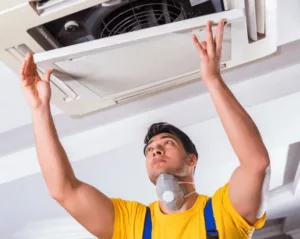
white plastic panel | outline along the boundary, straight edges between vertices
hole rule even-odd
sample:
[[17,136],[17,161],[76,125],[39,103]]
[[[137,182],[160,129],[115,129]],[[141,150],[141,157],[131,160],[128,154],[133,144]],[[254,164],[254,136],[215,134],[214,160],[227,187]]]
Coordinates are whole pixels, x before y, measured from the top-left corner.
[[[192,42],[192,31],[185,33],[172,33],[153,39],[136,43],[131,45],[123,46],[121,45],[109,50],[87,55],[76,59],[67,60],[54,63],[59,69],[76,79],[103,98],[110,97],[131,92],[143,88],[156,85],[172,79],[177,79],[187,74],[195,73],[199,71],[199,56]],[[225,62],[231,60],[231,29],[229,24],[225,29],[224,35],[222,61]],[[199,40],[205,40],[205,30],[196,32]]]
[[40,14],[45,14],[49,12],[54,11],[57,9],[59,9],[67,6],[73,4],[75,4],[81,1],[82,0],[50,0],[52,1],[38,3],[34,5],[36,9],[36,11]]
[[265,0],[257,0],[255,1],[256,7],[256,16],[257,28],[257,32],[261,34],[265,34]]
[[[145,93],[152,93],[158,90],[186,82],[195,79],[199,77],[199,57],[192,43],[192,33],[199,35],[199,40],[205,40],[205,31],[203,31],[208,20],[211,20],[216,23],[222,18],[226,19],[228,23],[225,33],[223,52],[223,60],[227,63],[231,61],[232,50],[231,43],[233,35],[236,37],[235,42],[239,42],[243,45],[247,43],[246,30],[238,29],[235,23],[240,21],[245,23],[245,16],[242,8],[223,12],[191,19],[161,26],[115,36],[59,49],[37,54],[35,56],[35,60],[41,69],[53,68],[65,73],[57,77],[70,87],[78,97],[76,100],[71,100],[66,103],[69,111],[83,112],[87,110],[78,107],[79,101],[83,106],[85,101],[89,101],[89,109],[102,107],[100,99],[107,99],[103,107],[114,104],[125,99]],[[234,34],[230,33],[233,27],[240,34]]]
[[248,34],[251,40],[256,41],[257,41],[257,27],[256,10],[256,5],[255,0],[245,0],[246,5],[246,9],[247,23]]
[[60,107],[69,114],[83,114],[117,104],[118,102],[174,86],[199,78],[199,57],[192,44],[191,37],[193,32],[201,35],[199,40],[204,40],[204,31],[198,31],[204,28],[209,19],[216,23],[222,18],[226,19],[229,24],[225,35],[223,59],[228,69],[269,55],[276,51],[277,28],[276,24],[277,16],[276,2],[272,0],[265,0],[265,26],[266,36],[258,41],[249,43],[245,13],[245,1],[230,2],[230,6],[236,9],[169,24],[84,43],[41,53],[35,55],[35,59],[41,69],[52,68],[59,70],[62,74],[56,76],[66,84],[79,97],[67,101],[54,97]]
[[4,11],[17,6],[21,4],[23,4],[29,1],[27,0],[11,0],[7,1],[1,1],[0,8],[0,12],[3,11]]
[[[190,32],[194,30],[203,30],[206,24],[209,20],[217,23],[221,18],[226,19],[228,23],[232,23],[235,24],[238,20],[242,20],[245,24],[245,16],[244,9],[234,9],[228,11],[207,15],[186,20],[164,25],[150,28],[146,29],[118,35],[84,43],[62,48],[40,53],[35,54],[35,61],[43,65],[46,64],[52,64],[55,62],[68,59],[71,59],[88,54],[110,49],[120,45],[124,46],[130,44],[130,45],[135,44],[139,42],[163,36],[167,34],[174,33],[181,33]],[[239,31],[243,31],[243,29],[235,29]]]

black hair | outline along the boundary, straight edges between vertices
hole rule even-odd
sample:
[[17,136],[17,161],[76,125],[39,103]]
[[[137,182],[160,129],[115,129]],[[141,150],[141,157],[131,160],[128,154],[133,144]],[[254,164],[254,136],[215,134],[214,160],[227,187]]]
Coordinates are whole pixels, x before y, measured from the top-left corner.
[[159,134],[164,133],[169,133],[177,137],[181,142],[186,152],[190,154],[194,154],[198,160],[198,153],[196,148],[194,144],[188,136],[188,135],[176,127],[170,124],[163,122],[158,122],[160,123],[155,123],[151,125],[144,140],[145,145],[144,150],[144,155],[147,146],[150,140],[150,139]]

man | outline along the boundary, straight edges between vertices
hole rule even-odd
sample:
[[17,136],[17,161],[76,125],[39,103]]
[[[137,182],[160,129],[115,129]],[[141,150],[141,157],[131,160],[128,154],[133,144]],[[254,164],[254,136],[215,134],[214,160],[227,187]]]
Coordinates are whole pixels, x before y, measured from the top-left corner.
[[[216,36],[214,40],[211,29],[212,23],[208,21],[207,28],[207,40],[201,43],[193,35],[193,41],[201,59],[201,77],[211,96],[232,146],[241,164],[234,172],[228,184],[220,188],[212,198],[213,212],[220,239],[229,238],[250,238],[254,229],[263,226],[265,220],[264,209],[261,209],[263,183],[269,163],[269,156],[257,128],[250,117],[238,102],[222,80],[220,73],[220,61],[222,44],[224,20],[221,20],[218,25]],[[50,111],[50,91],[49,80],[51,71],[47,71],[43,79],[38,76],[32,54],[28,54],[21,70],[21,84],[31,109],[37,152],[40,166],[51,196],[90,232],[100,239],[118,239],[122,238],[137,239],[142,239],[146,209],[145,205],[135,202],[109,198],[95,188],[80,181],[75,176],[66,154],[58,138]],[[158,123],[151,126],[145,138],[145,147],[146,165],[150,180],[156,185],[159,200],[149,206],[153,225],[152,238],[159,239],[205,238],[206,234],[204,222],[203,210],[208,200],[207,196],[196,194],[193,182],[193,177],[198,158],[197,150],[187,135],[175,127],[164,123]],[[183,189],[181,199],[173,205],[174,195],[166,195],[164,188],[169,182],[180,184]]]

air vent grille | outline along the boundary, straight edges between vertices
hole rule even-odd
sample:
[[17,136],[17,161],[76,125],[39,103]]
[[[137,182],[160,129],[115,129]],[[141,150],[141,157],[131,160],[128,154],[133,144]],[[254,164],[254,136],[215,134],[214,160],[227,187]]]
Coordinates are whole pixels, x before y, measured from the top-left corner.
[[152,0],[150,1],[140,1],[130,2],[123,6],[112,12],[103,20],[101,28],[100,38],[116,35],[139,30],[151,27],[157,26],[174,22],[179,21],[185,19],[185,13],[181,5],[171,0],[158,1]]

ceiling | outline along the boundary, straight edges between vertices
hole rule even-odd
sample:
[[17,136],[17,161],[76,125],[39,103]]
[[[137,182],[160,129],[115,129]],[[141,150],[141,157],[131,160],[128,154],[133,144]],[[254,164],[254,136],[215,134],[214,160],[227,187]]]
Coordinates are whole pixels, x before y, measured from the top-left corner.
[[[300,62],[300,40],[292,43],[279,47],[278,52],[271,56],[251,64],[241,66],[224,72],[223,76],[229,86],[244,82],[244,87],[250,86],[249,80],[256,79],[257,84],[253,84],[252,88],[257,87],[261,84],[273,84],[273,91],[268,94],[261,92],[260,96],[246,98],[242,93],[240,97],[245,99],[247,105],[257,104],[295,92],[300,90],[295,80],[294,71],[297,71],[296,67]],[[55,118],[55,122],[60,136],[63,137],[95,128],[96,127],[124,119],[137,114],[149,111],[194,97],[207,92],[203,84],[199,80],[181,87],[173,89],[138,101],[120,105],[120,106],[102,111],[82,118],[71,118],[63,113],[52,104],[52,113]],[[0,145],[0,156],[2,156],[33,146],[33,138],[31,132],[31,119],[30,112],[24,99],[19,84],[18,77],[0,62],[0,71],[3,72],[6,87],[0,88],[0,106],[3,113],[0,126],[0,141],[5,143]],[[286,80],[292,83],[286,84],[279,78],[272,78],[270,74],[277,75],[279,69],[284,69],[281,74],[285,77],[288,72],[294,77],[290,78],[288,76]],[[26,137],[18,137],[23,134]],[[12,140],[15,144],[11,144]],[[265,79],[265,81],[258,80]]]
[[[199,149],[199,163],[196,174],[197,190],[201,193],[210,195],[227,181],[238,162],[223,131],[210,99],[199,81],[192,88],[198,87],[202,93],[172,102],[159,105],[165,95],[160,95],[138,102],[134,102],[106,112],[93,115],[89,118],[71,119],[57,112],[54,117],[60,131],[67,128],[61,138],[78,177],[100,189],[109,196],[136,200],[147,203],[155,199],[155,190],[149,182],[144,165],[142,150],[143,145],[142,140],[148,126],[155,121],[165,120],[178,126],[189,134]],[[285,217],[278,232],[282,233],[284,227],[295,229],[293,222],[300,216],[296,213],[299,203],[293,188],[298,180],[299,147],[300,135],[300,115],[298,110],[300,106],[299,65],[298,59],[291,54],[298,50],[299,41],[281,48],[278,54],[271,57],[223,74],[230,85],[232,90],[257,123],[269,150],[272,163],[271,190],[268,215],[270,219]],[[45,238],[45,232],[49,235],[66,233],[71,234],[71,238],[89,238],[90,235],[68,216],[66,212],[50,198],[39,170],[32,142],[17,141],[20,135],[31,137],[31,124],[26,124],[3,133],[8,137],[12,131],[16,134],[12,142],[24,143],[19,147],[13,148],[2,155],[0,162],[1,173],[0,178],[0,211],[0,232],[7,238]],[[191,85],[166,93],[175,100],[177,92],[192,92]],[[117,120],[118,113],[129,113],[125,109],[132,110],[128,116]],[[138,114],[133,108],[140,105],[149,107],[139,110]],[[240,78],[244,77],[245,81],[235,81],[239,74]],[[64,225],[56,228],[52,225]]]
[[[225,135],[206,89],[199,80],[188,85],[110,109],[82,118],[70,118],[62,113],[58,108],[52,105],[52,112],[62,142],[69,156],[77,176],[86,182],[91,184],[110,196],[136,200],[147,203],[155,199],[155,190],[147,178],[142,151],[144,134],[151,123],[159,121],[167,121],[176,125],[189,134],[198,147],[200,158],[196,174],[197,190],[201,193],[212,195],[215,190],[227,182],[238,162]],[[280,14],[285,14],[278,23],[279,39],[279,49],[277,53],[267,58],[231,70],[223,73],[224,78],[236,96],[257,123],[270,154],[272,165],[271,190],[268,213],[269,222],[265,229],[256,234],[256,238],[266,238],[285,233],[296,232],[300,218],[300,172],[299,167],[300,143],[300,83],[300,41],[290,42],[294,39],[300,39],[300,32],[287,30],[286,24],[293,24],[299,17],[300,6],[298,1],[292,1],[294,8],[286,9],[286,1],[278,1]],[[1,111],[0,126],[0,235],[7,239],[16,238],[44,239],[51,238],[57,233],[65,238],[91,238],[91,236],[69,217],[66,212],[51,199],[47,191],[37,163],[32,132],[30,112],[23,98],[16,75],[0,62],[0,70],[2,77],[0,92],[0,107]]]
[[[298,0],[287,0],[285,1],[277,0],[278,18],[278,46],[280,46],[277,54],[262,60],[227,71],[224,75],[227,84],[232,85],[240,82],[244,82],[251,79],[274,72],[280,68],[288,68],[299,63],[300,43],[295,41],[300,38],[300,29],[297,24],[300,20],[299,10],[300,4]],[[52,111],[61,137],[84,131],[102,125],[115,121],[143,112],[147,111],[189,98],[194,97],[202,93],[206,92],[205,87],[198,81],[179,88],[150,97],[145,98],[139,101],[126,104],[85,117],[81,119],[71,119],[54,106],[52,106]],[[2,82],[6,86],[0,88],[0,107],[1,111],[0,140],[5,143],[0,146],[0,156],[6,155],[33,145],[33,140],[30,134],[31,130],[31,120],[30,113],[22,95],[19,85],[18,76],[8,69],[4,64],[0,62],[0,70],[2,77]],[[282,91],[271,97],[266,93],[261,102],[297,91],[296,87],[277,87]],[[2,7],[3,9],[11,7],[10,3],[5,3]],[[27,137],[17,137],[21,134]],[[254,104],[260,103],[256,100]],[[25,0],[18,0],[20,3]],[[10,144],[13,140],[14,144]]]

